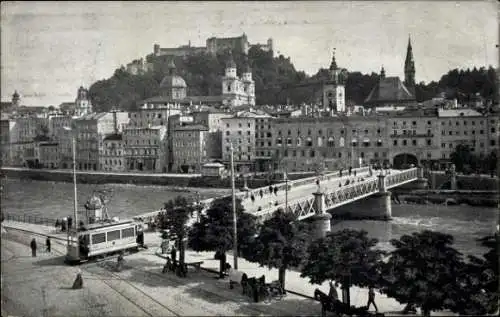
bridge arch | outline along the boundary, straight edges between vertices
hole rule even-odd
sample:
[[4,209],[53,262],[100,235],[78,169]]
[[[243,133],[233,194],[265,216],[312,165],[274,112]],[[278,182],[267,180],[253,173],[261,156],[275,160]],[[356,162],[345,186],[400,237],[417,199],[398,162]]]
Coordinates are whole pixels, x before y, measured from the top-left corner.
[[415,154],[406,153],[402,153],[395,156],[394,155],[393,162],[393,167],[397,169],[400,168],[407,168],[411,165],[417,166],[418,164],[418,159]]

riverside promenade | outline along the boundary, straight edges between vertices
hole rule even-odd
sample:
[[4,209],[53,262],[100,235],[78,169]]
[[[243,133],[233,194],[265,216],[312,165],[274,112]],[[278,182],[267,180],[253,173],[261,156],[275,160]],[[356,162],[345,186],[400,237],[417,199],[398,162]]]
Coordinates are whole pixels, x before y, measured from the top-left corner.
[[[243,296],[239,287],[229,290],[227,278],[223,280],[216,279],[216,274],[209,272],[218,270],[219,261],[214,260],[214,252],[196,252],[188,250],[186,254],[186,263],[204,261],[199,272],[191,270],[186,279],[179,278],[170,273],[160,274],[165,260],[159,248],[161,242],[160,233],[148,231],[145,235],[145,242],[149,249],[125,257],[125,270],[119,273],[114,273],[112,277],[108,276],[110,266],[114,264],[115,258],[98,265],[90,263],[79,265],[83,271],[84,283],[89,279],[102,278],[121,281],[120,288],[130,297],[132,302],[148,302],[157,311],[139,314],[152,316],[183,315],[298,315],[304,316],[319,315],[321,311],[320,303],[310,298],[317,287],[327,293],[329,288],[327,281],[322,285],[311,285],[307,279],[301,278],[299,272],[288,270],[286,277],[286,288],[290,293],[281,300],[274,300],[269,303],[252,303],[250,299]],[[43,247],[45,238],[40,236],[48,235],[61,240],[53,244],[58,251],[61,263],[65,249],[64,234],[56,233],[54,227],[9,221],[3,221],[2,226],[7,232],[22,230],[29,235],[38,234],[39,249]],[[250,276],[266,275],[266,281],[276,280],[279,272],[275,269],[268,269],[240,258],[238,262],[239,270],[246,272]],[[379,311],[391,315],[398,315],[404,306],[382,294],[377,294],[376,301]],[[366,306],[368,290],[356,287],[351,287],[351,305]],[[450,312],[433,312],[433,315],[450,315]],[[76,267],[66,267],[60,263],[65,270],[76,271]],[[228,254],[227,259],[229,263],[233,262],[232,256]],[[86,288],[93,287],[92,282],[86,284]],[[156,305],[154,300],[160,301],[163,306]],[[2,266],[5,255],[2,251]],[[27,255],[30,247],[25,246]],[[142,310],[149,310],[146,306]]]

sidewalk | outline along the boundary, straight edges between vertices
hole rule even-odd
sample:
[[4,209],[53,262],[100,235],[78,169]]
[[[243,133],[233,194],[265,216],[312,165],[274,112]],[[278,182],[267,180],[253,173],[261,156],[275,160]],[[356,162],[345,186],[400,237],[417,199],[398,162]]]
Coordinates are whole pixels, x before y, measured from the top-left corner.
[[[316,288],[317,288],[328,294],[329,288],[328,281],[323,283],[322,285],[310,284],[308,278],[301,278],[299,272],[288,270],[286,274],[286,289],[292,293],[297,293],[303,296],[312,297]],[[137,253],[142,257],[146,258],[152,262],[157,263],[159,271],[168,253],[162,256],[160,247],[161,239],[159,232],[145,232],[145,243],[150,249]],[[239,257],[238,262],[238,269],[248,274],[249,278],[253,276],[258,277],[265,275],[268,282],[278,279],[278,270],[261,267],[255,263],[251,263]],[[194,262],[203,261],[201,268],[207,270],[214,271],[218,271],[219,267],[219,261],[214,259],[214,252],[198,252],[187,250],[185,257],[187,263]],[[65,233],[54,234],[54,228],[52,227],[8,221],[4,221],[2,227],[20,229],[35,233],[60,238],[65,238]],[[400,304],[395,300],[377,292],[375,299],[379,311],[389,314],[399,314],[405,306]],[[368,297],[368,289],[356,287],[351,287],[350,291],[351,301],[351,305],[360,306],[366,305]],[[433,312],[433,315],[438,316],[450,315],[450,312]],[[233,265],[233,260],[232,255],[227,254],[227,262]],[[319,307],[311,300],[311,311]],[[58,241],[61,248],[64,241]],[[219,281],[224,284],[227,281]],[[341,294],[340,288],[337,293]]]

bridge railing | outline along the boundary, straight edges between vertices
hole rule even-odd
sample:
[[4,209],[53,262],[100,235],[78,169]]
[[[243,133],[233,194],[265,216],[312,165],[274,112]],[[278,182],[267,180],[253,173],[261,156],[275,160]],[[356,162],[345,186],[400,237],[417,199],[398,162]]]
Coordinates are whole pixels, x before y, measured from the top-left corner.
[[20,214],[4,213],[4,220],[8,220],[18,222],[28,223],[40,225],[50,226],[55,228],[56,219],[27,214]]
[[[299,187],[304,185],[308,185],[315,184],[316,180],[324,181],[328,181],[334,178],[339,177],[339,171],[333,171],[335,172],[328,173],[324,175],[317,176],[313,176],[296,180],[292,180],[287,182],[284,181],[277,184],[272,185],[273,187],[277,187],[278,191],[282,191],[286,190],[287,183],[290,191],[293,188]],[[252,194],[256,197],[258,196],[260,190],[267,191],[269,186],[266,186],[254,189],[247,192],[241,192],[236,194],[236,198],[242,198],[248,196]],[[352,172],[356,171],[357,174],[367,173],[371,167],[359,167],[361,168],[356,168],[352,170]],[[347,175],[348,171],[343,171],[343,175]]]
[[411,168],[394,174],[390,174],[386,175],[385,180],[385,185],[386,189],[401,185],[404,183],[410,182],[418,178],[418,168]]
[[[322,191],[325,193],[324,210],[328,210],[351,202],[371,195],[381,190],[384,190],[413,181],[418,178],[418,168],[411,168],[411,169],[400,171],[396,171],[391,174],[386,174],[384,178],[384,188],[380,189],[379,179],[373,178],[362,181],[355,182],[335,188],[327,188]],[[282,209],[288,212],[292,212],[299,220],[307,218],[317,213],[315,201],[315,197],[311,195],[308,197],[303,197],[290,200],[286,203],[283,203],[252,213],[256,216],[265,218],[270,216],[276,209]]]

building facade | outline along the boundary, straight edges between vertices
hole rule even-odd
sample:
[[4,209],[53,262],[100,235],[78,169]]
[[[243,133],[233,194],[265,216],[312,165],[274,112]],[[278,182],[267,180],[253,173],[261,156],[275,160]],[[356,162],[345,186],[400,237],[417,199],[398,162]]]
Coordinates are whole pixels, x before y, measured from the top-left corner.
[[41,142],[38,146],[39,163],[41,167],[46,168],[54,169],[58,168],[61,160],[59,151],[59,147],[57,142]]
[[207,158],[213,160],[218,159],[219,161],[222,157],[222,136],[223,124],[222,119],[227,118],[233,116],[229,113],[223,112],[201,111],[191,113],[193,120],[193,124],[198,124],[204,126],[208,129],[208,134],[206,138],[206,154]]
[[202,167],[208,160],[207,149],[208,151],[207,142],[209,135],[208,128],[203,125],[195,124],[193,125],[178,126],[174,129],[172,143],[173,172],[190,173],[201,173]]
[[102,150],[99,157],[100,161],[100,170],[104,171],[121,172],[126,170],[125,155],[125,150],[123,136],[121,133],[114,133],[103,138],[102,144]]
[[123,134],[125,161],[124,162],[126,169],[130,171],[151,172],[167,172],[167,163],[166,147],[167,143],[167,126],[148,126],[146,127],[128,127],[123,130]]
[[222,159],[225,165],[229,166],[230,162],[231,148],[232,147],[235,169],[238,172],[246,173],[255,170],[254,164],[256,156],[255,153],[255,118],[253,113],[239,113],[232,117],[222,119],[223,124],[222,143]]
[[[76,131],[77,151],[76,155],[77,161],[77,169],[82,170],[97,170],[100,166],[100,155],[103,149],[103,141],[106,136],[113,133],[119,133],[124,125],[128,123],[129,120],[127,112],[104,112],[85,115],[74,120],[74,128]],[[68,158],[63,157],[64,163],[68,164]],[[72,134],[69,133],[70,139]]]

